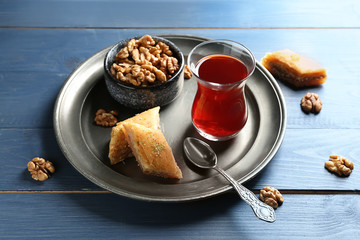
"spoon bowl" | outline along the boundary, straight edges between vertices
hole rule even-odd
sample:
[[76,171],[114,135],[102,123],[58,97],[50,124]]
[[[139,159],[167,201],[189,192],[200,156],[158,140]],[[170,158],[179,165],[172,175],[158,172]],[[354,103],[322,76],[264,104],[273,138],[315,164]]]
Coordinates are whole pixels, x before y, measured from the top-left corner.
[[233,186],[243,200],[251,206],[256,216],[260,219],[269,222],[274,222],[276,219],[275,213],[273,208],[266,204],[260,201],[253,192],[244,187],[217,165],[217,155],[213,150],[208,144],[201,140],[196,138],[189,137],[184,140],[183,146],[185,154],[191,163],[192,162],[195,166],[202,168],[207,169],[214,169],[226,178]]
[[185,139],[184,144],[184,149],[185,153],[188,158],[194,165],[198,167],[208,169],[213,168],[218,165],[217,164],[217,156],[214,151],[210,148],[210,151],[209,148],[210,146],[206,143],[198,139],[189,137]]

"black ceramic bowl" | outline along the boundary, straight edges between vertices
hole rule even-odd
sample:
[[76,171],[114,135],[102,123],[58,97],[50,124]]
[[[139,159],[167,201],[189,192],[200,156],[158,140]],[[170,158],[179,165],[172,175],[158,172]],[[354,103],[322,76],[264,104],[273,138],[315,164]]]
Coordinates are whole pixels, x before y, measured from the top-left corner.
[[110,94],[116,101],[125,106],[136,109],[146,109],[158,106],[163,106],[171,102],[179,96],[182,90],[184,81],[184,75],[183,71],[184,67],[184,57],[181,51],[175,44],[164,38],[152,36],[156,43],[160,41],[168,45],[173,53],[173,57],[177,58],[180,67],[173,77],[166,81],[160,84],[148,86],[133,86],[122,82],[116,79],[110,72],[110,68],[114,61],[116,54],[132,39],[138,39],[142,36],[139,36],[123,40],[112,47],[105,56],[104,65],[104,75],[107,88]]

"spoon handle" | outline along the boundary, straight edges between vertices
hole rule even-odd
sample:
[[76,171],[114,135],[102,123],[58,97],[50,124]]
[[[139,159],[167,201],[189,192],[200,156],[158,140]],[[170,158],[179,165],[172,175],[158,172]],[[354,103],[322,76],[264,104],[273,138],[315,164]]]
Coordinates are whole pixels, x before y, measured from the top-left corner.
[[243,186],[239,183],[222,169],[217,166],[213,168],[216,170],[228,180],[233,186],[243,200],[251,206],[256,216],[260,219],[269,222],[274,222],[276,219],[275,212],[273,208],[259,200],[253,192]]

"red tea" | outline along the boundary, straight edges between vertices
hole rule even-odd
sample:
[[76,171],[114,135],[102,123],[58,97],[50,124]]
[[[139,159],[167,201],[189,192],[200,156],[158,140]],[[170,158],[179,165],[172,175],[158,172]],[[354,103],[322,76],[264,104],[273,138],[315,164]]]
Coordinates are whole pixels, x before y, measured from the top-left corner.
[[217,137],[225,137],[233,135],[239,132],[244,126],[247,120],[247,110],[244,92],[245,81],[241,81],[249,75],[247,69],[243,62],[233,57],[224,55],[211,55],[200,60],[196,66],[199,78],[198,85],[198,90],[194,100],[192,111],[192,120],[196,128],[206,134]]

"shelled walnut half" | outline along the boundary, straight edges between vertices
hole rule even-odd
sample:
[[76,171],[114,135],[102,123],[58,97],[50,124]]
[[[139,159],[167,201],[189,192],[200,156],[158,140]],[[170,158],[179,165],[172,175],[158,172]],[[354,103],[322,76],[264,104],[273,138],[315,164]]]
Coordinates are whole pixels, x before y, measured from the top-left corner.
[[272,187],[268,186],[267,186],[260,190],[260,194],[259,196],[260,200],[267,204],[275,209],[280,205],[282,204],[284,200],[282,194],[276,189]]
[[322,102],[319,97],[318,95],[319,94],[307,92],[301,100],[301,107],[303,111],[307,113],[311,112],[314,113],[318,113],[321,111],[322,107]]
[[340,176],[349,176],[354,168],[353,162],[344,157],[337,155],[330,155],[330,160],[325,162],[325,168],[326,168],[331,172],[333,172],[339,175]]
[[27,166],[29,171],[31,174],[33,179],[40,181],[44,181],[48,179],[55,171],[55,169],[52,162],[51,162],[39,157],[36,157],[31,160],[33,161],[28,162]]
[[184,70],[184,78],[186,79],[190,79],[192,77],[192,73],[188,65],[185,65]]
[[97,109],[96,115],[94,119],[95,123],[100,126],[109,127],[115,126],[117,122],[118,121],[116,117],[118,114],[118,112],[114,110],[112,110],[108,112],[103,109],[99,109],[98,111]]

